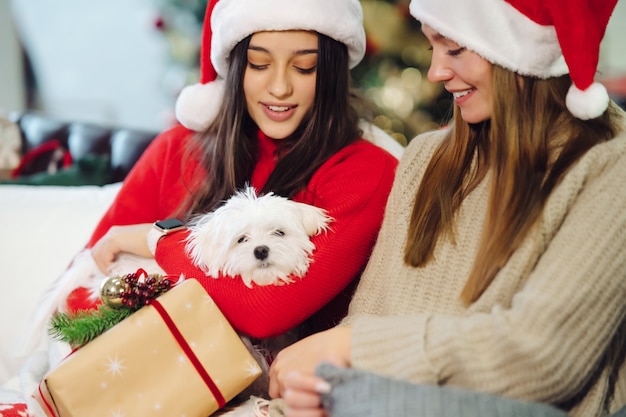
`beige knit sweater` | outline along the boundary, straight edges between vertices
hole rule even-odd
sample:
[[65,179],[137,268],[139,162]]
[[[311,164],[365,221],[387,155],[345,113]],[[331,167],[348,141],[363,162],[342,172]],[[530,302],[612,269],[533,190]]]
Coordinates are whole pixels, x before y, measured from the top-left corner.
[[345,322],[353,325],[352,362],[355,367],[415,382],[458,386],[556,405],[576,416],[602,416],[626,403],[626,134],[594,147],[570,171],[548,200],[543,217],[479,300],[466,309],[460,301],[459,295],[471,268],[485,215],[488,192],[488,178],[469,195],[458,213],[456,246],[449,241],[438,242],[434,261],[421,268],[408,267],[402,260],[414,195],[429,159],[444,133],[439,131],[420,136],[410,143],[401,161],[378,240]]

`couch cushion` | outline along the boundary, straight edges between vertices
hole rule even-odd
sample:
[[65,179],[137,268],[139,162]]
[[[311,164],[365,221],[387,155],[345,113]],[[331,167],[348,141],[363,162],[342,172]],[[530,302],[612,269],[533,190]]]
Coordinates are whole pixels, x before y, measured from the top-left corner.
[[75,254],[83,248],[99,220],[113,200],[122,184],[118,183],[104,186],[54,186],[0,185],[0,219],[4,220],[0,237],[0,255],[3,267],[0,271],[0,280],[3,288],[0,292],[0,316],[4,318],[0,337],[0,384],[16,374],[24,359],[15,349],[18,338],[23,334],[40,297],[48,287],[64,270]]
[[82,159],[73,161],[69,166],[59,169],[52,173],[44,172],[38,172],[5,180],[0,180],[0,184],[44,185],[57,185],[70,186],[93,185],[103,185],[108,184],[111,176],[109,168],[109,157],[105,155],[90,154],[84,156]]
[[[104,126],[91,123],[59,120],[54,117],[44,113],[32,112],[14,113],[10,115],[10,120],[16,122],[20,129],[22,138],[22,145],[21,154],[23,155],[50,141],[56,141],[71,154],[73,161],[81,160],[90,155],[107,156],[109,160],[109,170],[108,183],[112,183],[122,181],[146,148],[152,141],[158,132],[146,131],[122,127]],[[32,166],[24,175],[45,171],[47,164]]]

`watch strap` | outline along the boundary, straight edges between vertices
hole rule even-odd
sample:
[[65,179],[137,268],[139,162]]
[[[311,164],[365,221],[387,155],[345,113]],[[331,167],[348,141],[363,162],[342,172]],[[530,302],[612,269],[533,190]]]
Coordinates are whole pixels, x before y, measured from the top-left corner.
[[150,230],[147,235],[147,245],[150,252],[154,257],[158,241],[164,236],[167,235],[165,231],[153,225],[153,226]]

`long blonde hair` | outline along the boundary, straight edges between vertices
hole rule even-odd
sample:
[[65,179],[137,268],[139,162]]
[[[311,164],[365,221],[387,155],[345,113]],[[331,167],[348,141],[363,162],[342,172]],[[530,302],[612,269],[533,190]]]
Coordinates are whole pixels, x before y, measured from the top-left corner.
[[565,107],[564,98],[571,82],[568,75],[544,80],[521,76],[494,65],[492,83],[494,92],[493,115],[490,120],[477,125],[470,125],[463,121],[455,107],[452,129],[431,159],[415,198],[404,259],[407,264],[417,267],[424,265],[432,259],[435,246],[440,235],[446,232],[454,238],[454,216],[465,198],[490,171],[493,177],[486,221],[473,267],[460,297],[467,305],[479,298],[540,216],[547,198],[571,166],[591,147],[614,137],[618,130],[615,105],[611,103],[609,110],[597,119],[583,121],[572,116]]

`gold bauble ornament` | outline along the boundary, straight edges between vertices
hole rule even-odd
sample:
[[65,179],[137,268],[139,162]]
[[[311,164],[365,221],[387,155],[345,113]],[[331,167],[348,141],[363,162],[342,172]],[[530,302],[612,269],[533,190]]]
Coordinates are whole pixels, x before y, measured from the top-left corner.
[[117,308],[123,306],[123,301],[122,296],[124,292],[128,290],[128,285],[123,278],[118,276],[109,277],[104,280],[101,285],[100,292],[100,297],[103,303],[112,308]]

